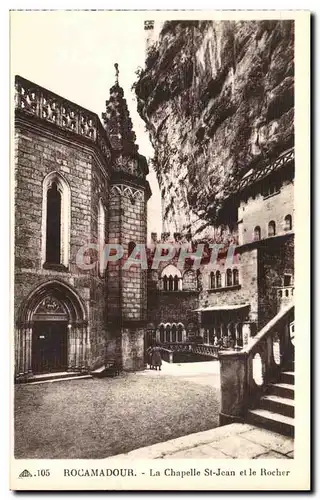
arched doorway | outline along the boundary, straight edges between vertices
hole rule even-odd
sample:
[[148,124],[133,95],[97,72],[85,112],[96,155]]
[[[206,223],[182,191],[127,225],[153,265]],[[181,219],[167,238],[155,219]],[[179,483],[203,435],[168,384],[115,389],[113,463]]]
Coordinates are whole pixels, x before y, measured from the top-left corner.
[[22,380],[33,375],[67,371],[87,371],[88,367],[87,359],[88,359],[89,344],[87,332],[87,321],[85,307],[77,292],[69,285],[56,280],[45,283],[36,288],[28,297],[21,308],[16,335],[16,368],[16,378]]

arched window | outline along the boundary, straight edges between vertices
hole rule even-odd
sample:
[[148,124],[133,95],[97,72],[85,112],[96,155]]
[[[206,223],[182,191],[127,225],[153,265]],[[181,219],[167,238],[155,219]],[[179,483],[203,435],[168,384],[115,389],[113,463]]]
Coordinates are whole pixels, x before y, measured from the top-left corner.
[[261,239],[261,230],[260,226],[256,226],[254,229],[254,240],[257,241]]
[[221,283],[221,275],[220,271],[217,271],[216,274],[216,287],[219,288],[222,286]]
[[172,342],[174,342],[174,344],[177,340],[177,327],[175,323],[173,323],[171,328],[171,332]]
[[167,276],[164,276],[163,279],[163,289],[166,291],[168,291],[168,280]]
[[56,182],[53,182],[47,192],[47,210],[46,233],[46,263],[60,264],[61,228],[61,195],[58,189]]
[[268,236],[270,237],[276,235],[276,225],[274,221],[270,221],[268,225]]
[[174,284],[174,291],[178,291],[179,287],[179,280],[178,276],[174,276],[173,281],[174,281],[173,286]]
[[215,288],[215,274],[216,273],[212,272],[210,274],[210,288],[213,289]]
[[177,332],[177,338],[178,342],[182,342],[183,340],[183,324],[179,323],[178,325]]
[[43,184],[42,219],[42,265],[46,266],[63,264],[63,266],[68,267],[69,263],[70,220],[70,188],[67,182],[61,174],[57,172],[52,172],[45,177]]
[[173,283],[174,279],[172,275],[171,274],[168,278],[168,289],[169,291],[173,291],[174,287],[173,289]]
[[168,343],[170,343],[171,339],[171,334],[170,336],[171,331],[171,327],[170,324],[167,324],[165,330],[165,341]]
[[98,211],[98,235],[99,253],[100,257],[99,262],[100,262],[99,267],[100,274],[103,274],[105,269],[105,263],[104,259],[105,255],[104,249],[105,243],[105,209],[101,199],[99,200]]
[[132,241],[130,241],[128,245],[128,256],[129,258],[135,248],[136,247],[136,243]]
[[164,337],[165,329],[165,328],[163,324],[161,324],[159,328],[160,336],[160,342],[163,343],[164,341],[165,335]]
[[285,219],[284,230],[287,231],[292,230],[292,217],[289,213],[288,215],[286,215]]
[[239,283],[239,273],[238,269],[234,268],[236,269],[233,269],[233,285],[238,285]]
[[232,286],[232,273],[231,269],[227,269],[226,274],[226,286]]
[[174,265],[170,264],[163,269],[161,274],[161,278],[163,283],[163,289],[166,291],[174,291],[181,290],[182,286],[182,276],[180,270],[176,267]]

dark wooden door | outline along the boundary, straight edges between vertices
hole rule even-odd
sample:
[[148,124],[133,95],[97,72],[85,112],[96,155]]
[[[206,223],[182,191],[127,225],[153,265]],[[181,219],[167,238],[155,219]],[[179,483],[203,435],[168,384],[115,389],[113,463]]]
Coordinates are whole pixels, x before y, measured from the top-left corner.
[[33,330],[32,347],[32,370],[34,374],[47,373],[61,371],[65,371],[67,368],[67,323],[58,321],[56,322],[35,322]]

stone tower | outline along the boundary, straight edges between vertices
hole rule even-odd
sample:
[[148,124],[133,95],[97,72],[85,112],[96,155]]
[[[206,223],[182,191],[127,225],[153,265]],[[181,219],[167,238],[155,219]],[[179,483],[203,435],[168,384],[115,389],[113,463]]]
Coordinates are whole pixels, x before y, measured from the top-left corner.
[[151,194],[149,184],[146,179],[148,168],[146,158],[138,153],[138,147],[135,143],[136,137],[132,129],[132,124],[123,91],[118,82],[118,67],[116,63],[116,80],[110,91],[110,98],[106,102],[106,112],[102,114],[103,121],[113,149],[112,158],[112,173],[110,181],[109,208],[109,233],[108,244],[119,244],[123,250],[122,259],[108,263],[107,274],[107,283],[108,295],[107,304],[108,330],[112,334],[107,346],[107,356],[115,356],[122,364],[124,370],[138,370],[144,368],[144,341],[146,328],[147,308],[146,270],[140,265],[125,266],[128,256],[137,244],[145,246],[147,238],[147,201]]

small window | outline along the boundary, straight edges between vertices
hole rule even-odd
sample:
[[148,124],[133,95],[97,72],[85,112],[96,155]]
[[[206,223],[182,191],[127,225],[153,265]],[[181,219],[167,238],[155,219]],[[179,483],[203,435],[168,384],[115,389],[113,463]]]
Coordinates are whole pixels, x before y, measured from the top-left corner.
[[293,230],[292,229],[292,217],[289,213],[285,218],[284,230],[287,231]]
[[166,328],[165,336],[166,338],[166,342],[170,343],[170,341],[171,339],[170,340],[171,335],[170,337],[171,330],[170,325],[167,325]]
[[164,325],[160,325],[160,329],[159,327],[160,333],[160,342],[163,343],[164,341],[164,334],[165,330]]
[[221,275],[220,271],[217,271],[216,274],[216,287],[219,288],[221,287]]
[[268,225],[268,236],[271,237],[276,235],[276,225],[274,221],[270,221]]
[[173,291],[174,287],[174,279],[172,275],[170,275],[168,279],[168,289],[169,291]]
[[183,326],[182,324],[178,324],[178,330],[177,332],[178,342],[182,342],[183,338],[183,334],[182,336],[183,330]]
[[174,291],[178,291],[179,289],[179,280],[178,276],[175,276],[174,279],[174,284],[173,282],[174,287]]
[[284,277],[284,285],[285,287],[290,286],[291,286],[292,282],[292,276],[289,274],[285,274]]
[[61,196],[57,186],[57,182],[53,182],[47,193],[47,207],[46,238],[46,263],[60,264],[60,245],[61,223]]
[[128,256],[129,258],[132,253],[136,246],[135,242],[131,241],[130,240],[128,247]]
[[233,269],[233,285],[238,285],[239,283],[239,273],[238,269]]
[[226,274],[226,286],[232,286],[232,273],[231,269],[227,269]]
[[163,289],[166,291],[168,291],[168,279],[166,275],[163,278]]
[[254,240],[257,241],[261,239],[261,230],[260,226],[256,226],[254,229]]
[[215,274],[216,273],[212,272],[210,274],[210,288],[213,289],[215,288]]
[[173,324],[171,330],[172,338],[172,342],[174,342],[174,344],[177,340],[177,328],[175,324]]

